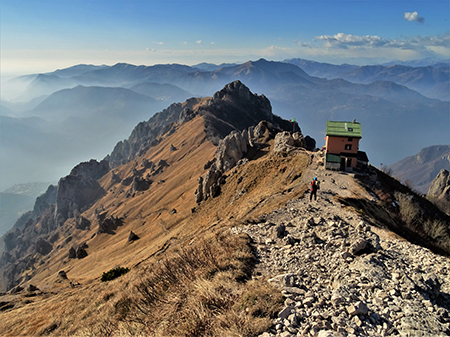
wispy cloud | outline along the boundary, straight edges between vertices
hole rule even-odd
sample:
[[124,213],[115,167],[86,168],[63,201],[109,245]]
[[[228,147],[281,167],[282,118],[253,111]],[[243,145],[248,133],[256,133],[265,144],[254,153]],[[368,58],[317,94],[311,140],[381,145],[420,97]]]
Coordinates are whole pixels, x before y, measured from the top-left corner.
[[316,40],[320,40],[324,42],[326,48],[343,48],[345,49],[353,47],[380,47],[389,44],[389,40],[382,38],[378,36],[359,36],[341,33],[339,33],[332,36],[328,35],[324,35],[315,37]]
[[199,45],[202,45],[203,47],[203,41],[202,40],[198,40],[195,42]]
[[308,48],[311,47],[311,43],[304,42],[299,40],[295,40],[295,38],[293,41],[297,46],[302,47]]
[[404,14],[404,18],[408,21],[416,21],[420,23],[424,23],[424,18],[420,16],[419,15],[417,11],[413,11],[415,12],[405,12]]
[[397,39],[388,39],[377,36],[361,36],[339,33],[332,36],[328,35],[324,35],[315,37],[316,42],[317,41],[323,42],[323,47],[330,49],[350,49],[354,50],[359,49],[363,50],[380,48],[399,49],[407,50],[406,49],[419,51],[420,50],[426,50],[435,47],[447,47],[448,51],[447,53],[450,53],[450,49],[448,48],[450,41],[450,35],[421,37],[421,36],[409,38]]

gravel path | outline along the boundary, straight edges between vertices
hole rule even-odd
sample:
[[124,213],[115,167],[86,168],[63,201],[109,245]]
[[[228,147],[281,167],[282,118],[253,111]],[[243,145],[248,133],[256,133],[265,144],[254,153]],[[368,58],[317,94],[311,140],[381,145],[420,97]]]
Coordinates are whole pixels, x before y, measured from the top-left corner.
[[316,175],[321,183],[317,201],[309,202],[309,192],[299,199],[290,200],[286,208],[276,210],[257,223],[235,228],[235,232],[245,231],[253,238],[258,260],[253,277],[267,279],[281,290],[285,297],[285,307],[274,321],[271,331],[264,333],[262,337],[315,336],[445,336],[450,335],[449,323],[450,293],[449,281],[450,263],[448,258],[437,255],[426,249],[403,240],[388,232],[371,226],[363,221],[356,213],[343,209],[333,196],[349,197],[366,193],[354,182],[351,174],[321,170],[314,161],[305,175],[304,181],[309,182]]

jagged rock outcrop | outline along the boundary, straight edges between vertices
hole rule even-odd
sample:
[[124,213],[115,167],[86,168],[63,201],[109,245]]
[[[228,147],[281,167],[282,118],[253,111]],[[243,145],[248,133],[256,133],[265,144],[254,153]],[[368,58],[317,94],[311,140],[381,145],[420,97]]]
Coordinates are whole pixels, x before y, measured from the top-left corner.
[[153,170],[154,166],[155,166],[153,162],[148,160],[145,157],[142,161],[142,165],[144,169],[148,169]]
[[220,140],[216,150],[214,159],[209,161],[205,164],[204,168],[208,170],[204,177],[198,178],[198,186],[195,193],[195,201],[199,203],[211,197],[214,198],[220,194],[220,190],[226,179],[224,173],[234,167],[239,163],[243,163],[243,160],[249,160],[245,157],[251,149],[255,149],[259,147],[260,141],[265,142],[271,139],[275,138],[273,152],[290,151],[304,146],[304,139],[301,132],[290,133],[279,128],[268,121],[261,121],[254,127],[252,126],[240,132],[235,130],[225,137],[224,139]]
[[148,189],[152,183],[152,181],[141,177],[134,177],[131,186],[130,193],[133,194],[140,191],[144,191]]
[[273,152],[289,152],[296,149],[305,147],[305,141],[303,135],[299,132],[295,132],[293,133],[286,131],[280,132],[276,134],[274,141]]
[[108,162],[104,160],[98,163],[95,159],[91,161],[79,164],[74,168],[68,176],[61,178],[58,184],[56,203],[56,208],[54,217],[57,224],[60,225],[69,218],[74,216],[74,212],[77,211],[81,213],[85,210],[106,193],[97,181],[100,178],[110,170]]
[[236,165],[237,162],[244,157],[247,152],[250,145],[249,143],[248,134],[247,130],[240,132],[236,131],[232,131],[230,134],[220,141],[215,153],[216,160],[214,164],[218,171],[226,172],[227,171]]
[[209,169],[204,178],[199,177],[199,185],[196,191],[196,202],[198,203],[211,197],[216,197],[220,192],[220,185],[219,178],[222,177],[223,173],[234,167],[239,160],[242,159],[247,152],[250,145],[248,138],[248,130],[241,131],[243,132],[233,131],[226,137],[220,141],[215,153],[215,161],[210,161],[208,165]]
[[36,199],[33,209],[33,213],[34,217],[36,217],[40,215],[47,210],[50,206],[55,204],[56,202],[57,191],[57,187],[52,185],[50,185],[45,193],[38,197]]
[[439,206],[445,212],[450,214],[450,174],[448,170],[442,169],[438,174],[431,184],[428,191],[427,198],[431,200]]
[[115,234],[115,232],[114,231],[118,228],[116,227],[122,226],[124,222],[123,218],[111,216],[107,218],[105,218],[106,213],[103,213],[98,216],[99,226],[97,233],[100,234],[104,233],[111,234]]
[[84,217],[80,215],[79,215],[75,217],[76,228],[78,229],[85,230],[90,228],[91,224],[91,222],[87,219]]
[[444,194],[450,196],[450,174],[448,170],[442,169],[435,178],[432,182],[428,191],[428,196],[434,198],[438,198],[442,196]]

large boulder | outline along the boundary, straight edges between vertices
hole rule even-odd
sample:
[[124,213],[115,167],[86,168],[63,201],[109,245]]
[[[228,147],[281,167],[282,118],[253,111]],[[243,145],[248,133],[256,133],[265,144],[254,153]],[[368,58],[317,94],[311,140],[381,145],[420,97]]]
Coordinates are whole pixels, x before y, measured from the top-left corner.
[[69,250],[68,254],[68,258],[71,259],[77,258],[76,257],[76,249],[73,247],[72,246]]
[[139,236],[132,231],[130,231],[128,238],[128,242],[131,242],[135,241],[139,239]]
[[52,245],[42,238],[39,238],[36,242],[36,252],[42,255],[46,255],[52,251]]
[[115,229],[116,231],[117,227],[122,226],[124,222],[123,218],[111,216],[107,218],[105,218],[106,213],[101,213],[103,214],[98,215],[97,219],[99,222],[98,234],[106,233],[109,234],[115,234]]
[[143,191],[148,190],[152,182],[151,180],[148,180],[144,178],[135,176],[131,185],[131,188],[130,193],[132,193],[132,194],[139,191]]
[[76,250],[76,257],[77,259],[81,259],[87,256],[88,254],[85,249],[81,246],[78,246]]

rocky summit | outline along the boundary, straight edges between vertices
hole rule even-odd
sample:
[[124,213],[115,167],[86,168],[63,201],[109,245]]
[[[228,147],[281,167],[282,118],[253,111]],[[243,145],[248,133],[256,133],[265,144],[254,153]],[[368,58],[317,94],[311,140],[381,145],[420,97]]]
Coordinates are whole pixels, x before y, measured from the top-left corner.
[[[37,200],[33,211],[28,212],[4,238],[5,247],[0,258],[0,311],[0,335],[5,336],[239,336],[279,337],[306,336],[445,336],[450,334],[450,218],[428,199],[372,166],[362,172],[336,172],[323,169],[323,152],[315,150],[315,141],[304,134],[297,123],[284,120],[272,112],[271,104],[265,96],[253,94],[242,82],[234,81],[211,97],[195,98],[171,106],[136,126],[129,138],[118,143],[110,155],[100,162],[94,160],[78,165]],[[315,199],[310,200],[309,187],[314,176],[321,184]]]

